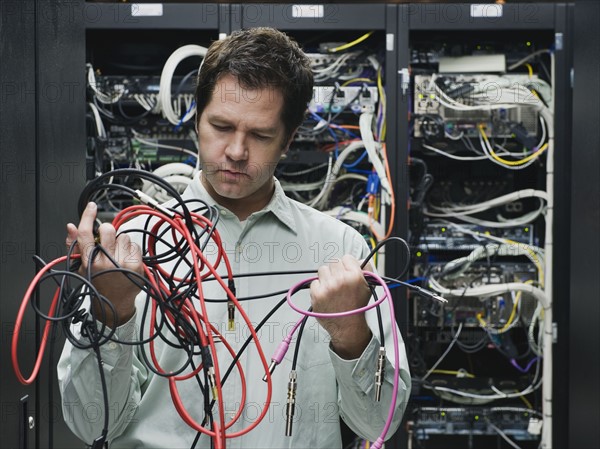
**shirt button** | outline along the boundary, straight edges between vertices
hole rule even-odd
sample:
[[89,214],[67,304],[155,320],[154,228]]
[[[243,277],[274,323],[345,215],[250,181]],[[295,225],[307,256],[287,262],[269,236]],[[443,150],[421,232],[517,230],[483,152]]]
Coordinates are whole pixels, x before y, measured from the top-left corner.
[[227,211],[225,209],[221,209],[220,211],[221,215],[225,216],[227,215]]
[[111,350],[115,350],[117,348],[117,344],[115,342],[111,342],[108,344],[108,348]]
[[362,369],[358,372],[358,376],[362,378],[363,377],[365,376],[366,372],[364,368]]

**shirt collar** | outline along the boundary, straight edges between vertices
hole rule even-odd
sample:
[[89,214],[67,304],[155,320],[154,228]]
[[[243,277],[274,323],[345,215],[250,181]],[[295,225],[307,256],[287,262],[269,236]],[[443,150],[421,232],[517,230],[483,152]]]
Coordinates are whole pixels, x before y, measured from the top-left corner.
[[[261,216],[267,213],[271,213],[283,224],[287,227],[295,234],[297,234],[297,227],[293,217],[290,198],[287,197],[279,181],[274,177],[275,190],[272,198],[263,210],[253,213],[256,217]],[[200,173],[197,173],[183,195],[183,199],[189,199],[194,198],[199,199],[212,206],[217,206],[222,209],[223,206],[218,205],[206,190],[202,184],[200,178]]]

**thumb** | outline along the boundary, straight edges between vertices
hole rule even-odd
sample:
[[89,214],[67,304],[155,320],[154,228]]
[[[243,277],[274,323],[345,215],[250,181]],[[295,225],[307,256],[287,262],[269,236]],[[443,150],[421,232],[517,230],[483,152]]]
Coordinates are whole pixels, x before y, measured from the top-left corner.
[[67,236],[65,241],[67,253],[71,247],[72,244],[77,240],[78,232],[77,227],[73,224],[68,222],[67,227]]

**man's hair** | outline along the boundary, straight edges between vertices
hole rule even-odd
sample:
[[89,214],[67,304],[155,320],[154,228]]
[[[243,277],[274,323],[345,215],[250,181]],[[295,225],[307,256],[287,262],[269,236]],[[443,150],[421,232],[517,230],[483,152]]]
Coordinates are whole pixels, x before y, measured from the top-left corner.
[[281,116],[285,127],[286,143],[294,130],[303,122],[307,106],[311,99],[314,80],[309,60],[296,42],[285,34],[273,28],[257,27],[236,31],[224,39],[212,43],[205,57],[198,75],[195,96],[197,112],[197,122],[212,97],[217,82],[223,75],[231,75],[237,78],[242,88],[251,89],[276,88],[282,93],[284,102]]

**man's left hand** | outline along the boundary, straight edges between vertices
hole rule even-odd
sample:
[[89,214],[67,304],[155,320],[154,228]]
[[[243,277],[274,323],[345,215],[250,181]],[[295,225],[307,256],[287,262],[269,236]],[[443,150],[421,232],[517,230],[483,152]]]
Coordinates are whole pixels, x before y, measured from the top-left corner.
[[[313,311],[320,313],[337,313],[364,307],[369,301],[371,293],[358,260],[350,255],[345,255],[341,259],[327,265],[321,266],[318,270],[318,279],[311,283],[310,292]],[[333,350],[341,357],[345,359],[354,359],[360,356],[368,344],[371,338],[371,332],[367,324],[364,312],[345,317],[317,319],[322,327],[329,333]]]

